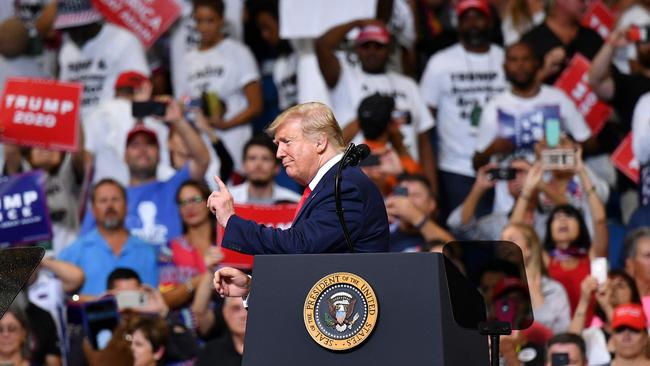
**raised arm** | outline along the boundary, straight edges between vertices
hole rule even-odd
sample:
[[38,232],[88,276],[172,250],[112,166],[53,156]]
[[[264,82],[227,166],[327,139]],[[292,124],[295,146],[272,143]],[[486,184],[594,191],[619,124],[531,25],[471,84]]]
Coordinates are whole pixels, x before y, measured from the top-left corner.
[[616,91],[613,79],[610,72],[613,57],[617,48],[626,45],[625,32],[622,30],[616,30],[610,34],[606,41],[601,48],[592,61],[589,71],[589,82],[596,95],[602,99],[608,101],[612,99]]

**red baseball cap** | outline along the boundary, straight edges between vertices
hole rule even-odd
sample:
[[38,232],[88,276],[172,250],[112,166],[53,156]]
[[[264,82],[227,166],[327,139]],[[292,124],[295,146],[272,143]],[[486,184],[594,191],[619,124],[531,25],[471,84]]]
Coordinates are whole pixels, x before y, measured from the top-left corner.
[[456,7],[456,13],[459,18],[464,12],[468,10],[473,9],[477,10],[483,13],[488,17],[491,17],[491,12],[490,7],[487,0],[461,0]]
[[127,136],[126,146],[127,145],[128,147],[128,145],[136,135],[140,134],[144,134],[148,136],[156,145],[159,145],[157,135],[155,131],[146,127],[146,126],[140,123],[138,123],[130,130]]
[[379,43],[383,45],[388,45],[390,42],[390,34],[385,26],[377,24],[370,24],[363,27],[358,35],[356,39],[356,44],[362,44],[368,42],[375,42]]
[[512,277],[504,277],[498,282],[494,288],[493,295],[493,299],[496,299],[504,295],[509,292],[514,291],[520,291],[525,293],[529,292],[527,288],[518,278]]
[[612,318],[612,328],[615,329],[624,326],[639,330],[643,330],[647,328],[647,320],[642,306],[637,304],[624,304],[626,305],[621,305],[615,308]]
[[120,74],[117,79],[115,85],[115,89],[122,88],[136,88],[140,86],[144,82],[148,80],[147,76],[139,72],[135,71],[125,71]]

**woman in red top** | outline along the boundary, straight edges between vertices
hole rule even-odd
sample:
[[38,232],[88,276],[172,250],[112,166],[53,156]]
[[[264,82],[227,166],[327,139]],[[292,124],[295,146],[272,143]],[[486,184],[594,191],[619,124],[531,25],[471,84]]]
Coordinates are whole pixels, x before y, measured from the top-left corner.
[[201,325],[197,323],[197,316],[190,309],[195,290],[201,282],[211,281],[213,272],[222,257],[215,245],[216,228],[206,204],[210,191],[204,183],[191,180],[182,184],[178,189],[176,199],[178,205],[183,227],[183,235],[170,241],[167,246],[161,249],[159,274],[160,278],[160,290],[170,310],[176,311],[179,320],[191,329],[196,329]]

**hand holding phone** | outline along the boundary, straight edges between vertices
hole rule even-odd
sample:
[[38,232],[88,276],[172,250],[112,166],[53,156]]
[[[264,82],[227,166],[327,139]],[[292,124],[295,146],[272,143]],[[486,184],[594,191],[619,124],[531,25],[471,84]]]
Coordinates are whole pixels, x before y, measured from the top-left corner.
[[132,104],[132,116],[139,119],[150,116],[163,117],[165,116],[167,107],[167,103],[155,101],[135,102],[135,100]]
[[608,262],[606,257],[599,257],[597,258],[593,258],[590,263],[591,270],[591,274],[598,282],[599,286],[601,286],[607,281],[608,275]]
[[552,353],[551,356],[551,366],[565,366],[569,365],[569,361],[570,362],[568,353]]

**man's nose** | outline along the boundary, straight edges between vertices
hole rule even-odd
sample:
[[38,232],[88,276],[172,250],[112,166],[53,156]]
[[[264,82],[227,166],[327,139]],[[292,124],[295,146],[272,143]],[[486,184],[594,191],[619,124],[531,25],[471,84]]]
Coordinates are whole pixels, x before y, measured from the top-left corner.
[[285,156],[286,156],[283,145],[279,145],[277,150],[276,157],[276,158],[281,159]]

